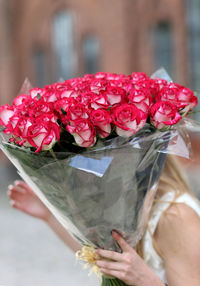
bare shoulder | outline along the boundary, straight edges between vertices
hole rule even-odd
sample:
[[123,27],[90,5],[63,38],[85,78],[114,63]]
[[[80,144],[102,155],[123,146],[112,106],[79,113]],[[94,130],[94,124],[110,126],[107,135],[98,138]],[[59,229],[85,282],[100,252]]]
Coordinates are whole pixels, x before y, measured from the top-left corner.
[[[163,214],[158,224],[155,234],[155,240],[159,247],[162,251],[166,257],[168,256],[172,257],[179,254],[180,257],[190,255],[194,252],[193,250],[198,248],[200,254],[200,218],[196,212],[192,208],[187,205],[183,203],[175,203],[169,207],[167,211]],[[199,263],[200,261],[200,255],[199,257]]]
[[155,234],[155,243],[158,248],[159,252],[163,259],[165,267],[167,280],[169,285],[185,285],[200,286],[200,267],[199,269],[200,261],[200,218],[196,212],[190,207],[182,203],[177,204],[173,204],[162,216],[158,224]]

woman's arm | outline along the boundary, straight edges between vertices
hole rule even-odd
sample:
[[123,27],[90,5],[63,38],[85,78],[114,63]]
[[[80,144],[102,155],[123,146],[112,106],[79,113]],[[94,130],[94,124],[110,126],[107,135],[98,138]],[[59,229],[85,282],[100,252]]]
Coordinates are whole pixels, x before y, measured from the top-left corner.
[[22,181],[16,181],[14,185],[10,185],[8,188],[8,195],[10,198],[12,207],[13,207],[29,215],[42,220],[46,223],[71,250],[75,252],[80,249],[81,249],[81,245],[74,239],[57,220],[48,209],[34,193],[32,189],[25,183]]
[[49,226],[57,235],[73,252],[76,252],[82,248],[82,247],[69,233],[58,221],[51,213],[46,221],[46,222]]
[[200,286],[200,218],[193,209],[184,204],[180,203],[171,206],[166,213],[164,213],[159,222],[155,235],[155,239],[156,245],[160,251],[161,256],[164,260],[168,284],[170,286]]

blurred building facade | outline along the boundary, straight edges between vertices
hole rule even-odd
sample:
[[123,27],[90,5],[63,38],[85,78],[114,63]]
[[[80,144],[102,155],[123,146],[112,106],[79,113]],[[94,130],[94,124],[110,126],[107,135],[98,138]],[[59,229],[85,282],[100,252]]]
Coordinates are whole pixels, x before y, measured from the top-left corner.
[[25,77],[29,78],[33,85],[42,86],[62,78],[64,79],[89,73],[93,73],[99,70],[126,74],[136,71],[143,71],[150,74],[157,68],[164,66],[177,82],[189,85],[194,89],[198,88],[198,79],[200,75],[200,20],[199,16],[200,8],[200,0],[109,0],[42,0],[0,0],[0,104],[10,102],[18,91]]

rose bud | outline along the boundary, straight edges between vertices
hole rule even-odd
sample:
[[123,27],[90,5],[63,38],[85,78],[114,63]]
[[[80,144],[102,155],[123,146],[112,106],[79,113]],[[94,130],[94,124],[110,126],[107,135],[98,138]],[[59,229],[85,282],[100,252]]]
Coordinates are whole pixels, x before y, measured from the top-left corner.
[[135,106],[132,104],[124,104],[118,107],[117,107],[112,110],[112,116],[113,122],[116,126],[116,133],[120,136],[125,137],[129,137],[136,133],[137,131],[143,127],[145,123],[147,118],[147,114],[146,114],[140,110]]
[[134,104],[136,107],[145,113],[148,113],[150,107],[151,101],[152,103],[152,98],[150,94],[149,90],[143,89],[133,89],[129,95],[128,98],[130,103]]
[[93,125],[90,120],[86,119],[78,119],[70,123],[72,124],[66,126],[67,131],[73,135],[76,143],[80,146],[83,147],[90,147],[94,145],[96,141],[96,132]]
[[182,118],[180,114],[179,114],[175,105],[168,101],[159,101],[152,106],[150,110],[150,118],[152,125],[154,125],[156,128],[161,129],[168,127],[169,127],[175,124]]
[[105,138],[110,135],[111,131],[111,124],[110,124],[112,120],[111,117],[110,112],[103,109],[97,109],[99,110],[94,110],[90,115],[90,119],[96,128],[100,136],[100,137]]
[[34,147],[37,148],[35,152],[36,153],[46,150],[51,150],[54,145],[60,138],[60,128],[58,124],[51,121],[44,121],[44,122],[40,120],[40,121],[28,127],[27,136],[26,140],[27,139],[30,144]]

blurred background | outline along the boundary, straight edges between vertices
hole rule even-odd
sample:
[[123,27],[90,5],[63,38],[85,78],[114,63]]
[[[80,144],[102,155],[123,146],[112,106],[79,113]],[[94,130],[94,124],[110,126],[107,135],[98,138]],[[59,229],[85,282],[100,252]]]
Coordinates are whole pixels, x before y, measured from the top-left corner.
[[[175,81],[196,90],[200,89],[200,0],[83,0],[0,0],[0,105],[11,103],[13,99],[18,93],[25,78],[28,77],[33,86],[42,86],[56,81],[61,78],[65,79],[99,71],[130,74],[135,71],[145,72],[149,75],[162,65]],[[8,184],[18,177],[15,170],[1,152],[0,157],[0,267],[0,285],[11,286],[48,286],[55,285],[62,286],[71,284],[76,285],[98,285],[95,277],[90,280],[87,276],[87,271],[82,271],[80,266],[76,266],[74,257],[44,224],[11,209],[6,194]],[[200,165],[200,136],[195,132],[191,137],[193,152],[193,161],[183,162],[191,185],[198,197],[200,194],[199,179]],[[200,113],[196,113],[193,118],[200,121]]]

